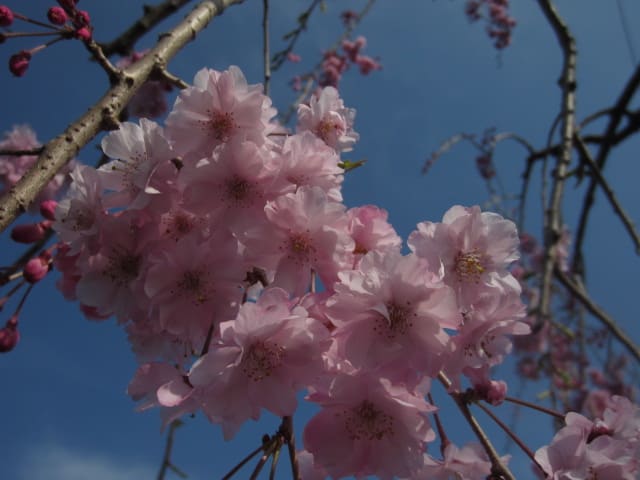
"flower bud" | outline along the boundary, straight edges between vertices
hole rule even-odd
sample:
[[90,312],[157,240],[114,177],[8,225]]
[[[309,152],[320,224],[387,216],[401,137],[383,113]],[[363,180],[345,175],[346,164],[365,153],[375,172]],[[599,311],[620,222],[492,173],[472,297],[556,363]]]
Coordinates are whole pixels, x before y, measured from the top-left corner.
[[17,328],[18,324],[18,319],[17,314],[9,319],[6,324],[4,328],[0,329],[0,353],[10,352],[17,344],[19,342],[20,336],[19,332]]
[[46,255],[41,255],[28,261],[23,270],[23,278],[28,282],[33,284],[38,282],[44,278],[50,270],[49,264],[49,260]]
[[40,203],[40,212],[42,216],[46,219],[51,221],[55,221],[55,212],[58,202],[54,200],[46,200]]
[[9,7],[2,5],[0,5],[0,27],[6,27],[10,26],[13,22],[14,18],[14,15],[12,11]]
[[54,6],[49,9],[47,16],[50,22],[55,25],[63,25],[68,21],[68,16],[64,9],[58,6]]
[[48,229],[50,228],[51,222],[47,220],[39,223],[19,225],[13,228],[10,235],[13,240],[19,243],[34,243],[43,239]]
[[19,77],[23,76],[28,68],[31,57],[31,52],[23,50],[11,56],[9,62],[9,69],[13,75]]
[[78,28],[75,32],[75,37],[83,41],[89,41],[91,38],[91,34],[90,30],[86,27]]

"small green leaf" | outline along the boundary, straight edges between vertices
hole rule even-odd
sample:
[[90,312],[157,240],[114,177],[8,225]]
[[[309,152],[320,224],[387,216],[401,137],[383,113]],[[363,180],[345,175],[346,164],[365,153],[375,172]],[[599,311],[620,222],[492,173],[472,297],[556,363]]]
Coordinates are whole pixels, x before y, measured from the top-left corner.
[[366,163],[366,159],[362,159],[362,160],[355,161],[345,160],[339,163],[338,162],[338,166],[342,168],[347,172],[355,169],[362,166]]

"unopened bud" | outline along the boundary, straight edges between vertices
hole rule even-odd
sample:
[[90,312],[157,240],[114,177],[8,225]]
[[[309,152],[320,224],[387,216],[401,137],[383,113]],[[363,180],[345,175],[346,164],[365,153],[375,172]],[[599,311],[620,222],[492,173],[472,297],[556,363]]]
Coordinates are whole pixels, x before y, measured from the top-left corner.
[[46,200],[40,203],[40,212],[42,216],[46,219],[51,221],[55,221],[55,212],[58,202],[54,200]]
[[68,16],[64,9],[58,6],[53,6],[48,10],[47,16],[50,22],[55,25],[63,25],[68,21]]
[[20,336],[18,329],[18,318],[16,314],[9,319],[6,324],[4,328],[0,329],[0,353],[10,352],[17,344],[19,342]]
[[2,5],[0,5],[0,27],[6,27],[10,26],[13,22],[14,18],[14,15],[12,11],[9,7]]
[[58,4],[62,6],[65,10],[69,11],[70,10],[74,10],[77,2],[76,0],[58,0]]
[[75,37],[83,41],[89,41],[91,38],[91,34],[90,30],[86,27],[78,28],[75,32]]
[[51,221],[45,219],[45,221],[33,224],[29,224],[19,225],[13,228],[11,232],[11,239],[19,243],[34,243],[43,239],[51,225]]
[[90,17],[88,12],[86,11],[78,11],[76,16],[75,23],[79,26],[86,26],[90,25]]
[[28,282],[33,284],[38,282],[46,276],[50,269],[49,264],[49,260],[46,255],[30,259],[23,269],[23,278]]
[[9,60],[9,69],[13,75],[19,77],[23,76],[28,68],[31,57],[31,52],[23,50],[11,56]]

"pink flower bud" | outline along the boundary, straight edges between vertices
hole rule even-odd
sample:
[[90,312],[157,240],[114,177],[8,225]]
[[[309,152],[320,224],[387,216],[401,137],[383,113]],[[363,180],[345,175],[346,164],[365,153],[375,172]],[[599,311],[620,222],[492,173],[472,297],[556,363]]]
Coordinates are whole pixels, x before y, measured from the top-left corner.
[[42,216],[46,219],[51,221],[55,221],[55,210],[57,206],[57,201],[53,200],[46,200],[40,203],[40,212]]
[[13,315],[7,322],[4,328],[0,329],[0,352],[3,353],[11,351],[17,344],[20,338],[19,332],[17,328],[18,324],[18,319],[17,315]]
[[70,10],[74,10],[77,3],[77,0],[58,0],[58,2],[64,9],[68,11]]
[[10,235],[13,240],[19,243],[34,243],[42,239],[50,227],[51,222],[47,220],[45,221],[33,224],[29,224],[19,225],[13,228]]
[[88,12],[86,11],[78,11],[77,14],[76,19],[76,23],[79,25],[84,26],[88,26],[90,23],[90,17]]
[[75,37],[83,41],[89,41],[91,38],[91,34],[90,30],[86,27],[78,28],[75,32]]
[[287,55],[287,60],[293,63],[299,63],[301,60],[301,56],[292,52],[289,52]]
[[10,26],[13,22],[14,18],[14,15],[12,11],[9,7],[2,5],[0,5],[0,27],[6,27]]
[[23,270],[23,278],[28,282],[33,284],[38,282],[44,278],[50,270],[49,265],[48,259],[41,256],[39,256],[28,261]]
[[28,68],[31,57],[31,52],[23,50],[11,56],[9,62],[9,69],[13,75],[19,77],[23,76]]
[[55,25],[63,25],[67,22],[68,18],[67,14],[63,8],[56,6],[49,8],[47,15],[50,22]]

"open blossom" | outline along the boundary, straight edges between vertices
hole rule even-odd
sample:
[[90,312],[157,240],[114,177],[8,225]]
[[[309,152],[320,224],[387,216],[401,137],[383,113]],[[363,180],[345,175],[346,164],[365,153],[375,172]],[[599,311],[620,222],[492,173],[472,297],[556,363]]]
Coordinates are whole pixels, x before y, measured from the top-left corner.
[[292,191],[303,186],[317,186],[323,189],[330,199],[338,202],[342,201],[341,187],[344,170],[338,165],[340,161],[339,154],[310,132],[302,132],[288,137],[284,142],[281,153],[276,157],[279,168],[279,173],[290,185]]
[[460,206],[454,206],[445,213],[442,223],[422,222],[409,237],[408,244],[415,254],[427,259],[432,266],[441,261],[445,269],[445,282],[455,289],[462,307],[468,306],[483,293],[512,291],[520,293],[520,287],[517,281],[507,270],[510,264],[519,258],[517,229],[514,223],[494,213],[481,211],[477,206],[467,208]]
[[[417,474],[411,477],[411,480],[448,480],[452,479],[459,480],[486,480],[489,476],[491,472],[491,462],[482,446],[476,443],[471,443],[459,448],[451,442],[445,448],[443,454],[443,460],[436,460],[425,453],[424,464]],[[502,464],[506,464],[510,457],[506,456],[501,458]]]
[[544,475],[537,471],[539,477],[549,480],[582,479],[598,479],[635,480],[640,472],[640,408],[624,397],[614,396],[610,400],[602,419],[590,420],[577,413],[569,412],[565,417],[566,426],[555,435],[550,445],[538,449],[535,454],[536,460],[544,470]]
[[327,314],[336,327],[333,335],[337,342],[340,355],[359,368],[373,369],[399,363],[405,367],[394,369],[398,375],[404,374],[403,369],[411,368],[435,374],[441,368],[441,359],[446,350],[448,336],[442,328],[456,328],[462,319],[457,310],[453,291],[442,283],[439,275],[430,271],[426,261],[413,255],[403,256],[398,252],[392,251],[383,254],[371,252],[363,258],[357,270],[340,272],[340,282],[335,285],[335,295],[327,301]]
[[263,94],[262,85],[249,85],[238,67],[232,66],[223,72],[207,69],[199,70],[194,79],[194,86],[184,89],[180,94],[166,122],[168,134],[172,141],[177,152],[186,159],[196,161],[201,158],[210,156],[215,148],[233,139],[242,141],[247,140],[262,146],[270,129],[270,119],[277,113],[271,105],[271,99]]
[[322,354],[329,346],[328,329],[318,321],[309,317],[305,308],[292,304],[286,291],[276,288],[270,288],[263,293],[256,303],[243,303],[236,320],[221,323],[219,340],[213,343],[208,353],[199,359],[189,373],[190,383],[202,392],[203,409],[212,421],[222,423],[225,438],[230,439],[248,418],[258,419],[262,407],[279,416],[292,415],[297,405],[296,392],[315,381],[323,370]]
[[382,252],[391,250],[399,252],[402,246],[402,241],[391,224],[388,221],[388,215],[387,211],[371,204],[364,206],[351,208],[347,212],[349,219],[349,230],[351,235],[355,242],[354,254],[356,255],[358,260],[370,251],[377,251]]
[[149,298],[152,318],[156,319],[161,329],[190,342],[196,349],[201,350],[209,329],[221,321],[235,316],[242,295],[241,282],[244,276],[244,266],[239,253],[237,240],[223,230],[208,238],[201,240],[197,234],[191,234],[150,256],[143,290]]
[[255,254],[255,264],[270,270],[275,270],[274,286],[279,286],[299,296],[307,292],[312,278],[312,270],[317,273],[326,288],[331,289],[340,270],[351,268],[352,263],[353,241],[346,231],[347,218],[344,205],[330,200],[320,187],[302,187],[295,192],[280,196],[265,207],[268,223],[257,227],[247,233],[245,244]]
[[312,96],[309,105],[300,104],[298,108],[298,122],[297,131],[300,132],[309,130],[319,137],[328,145],[338,151],[346,152],[351,150],[360,137],[353,129],[355,110],[346,108],[336,89],[330,86],[324,88],[318,96]]
[[126,207],[130,209],[144,208],[149,201],[149,196],[168,191],[167,182],[171,180],[175,169],[169,161],[175,156],[169,144],[164,135],[163,129],[155,122],[142,118],[139,125],[129,122],[122,123],[117,131],[111,133],[102,140],[102,148],[105,154],[114,160],[104,165],[98,170],[103,182],[104,187],[111,192],[105,196],[105,203],[107,207]]
[[411,392],[403,385],[397,385],[384,378],[379,378],[361,373],[354,375],[337,373],[326,391],[315,391],[308,398],[312,401],[320,404],[322,409],[306,425],[303,436],[304,446],[313,456],[315,467],[323,469],[335,479],[353,475],[361,479],[367,475],[375,475],[384,480],[390,480],[397,476],[409,476],[417,471],[423,463],[424,442],[435,440],[435,435],[425,415],[436,409],[425,401],[427,383],[419,385],[416,392]]

